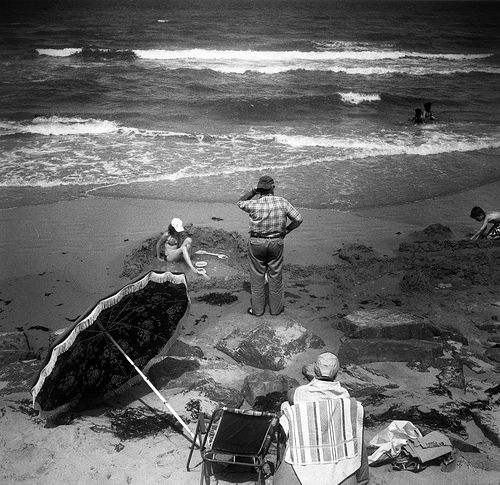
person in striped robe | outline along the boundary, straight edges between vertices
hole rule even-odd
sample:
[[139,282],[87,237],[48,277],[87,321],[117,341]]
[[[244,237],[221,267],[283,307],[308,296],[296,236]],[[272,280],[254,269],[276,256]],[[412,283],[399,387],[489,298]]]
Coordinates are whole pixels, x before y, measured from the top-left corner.
[[319,355],[314,365],[315,377],[307,384],[289,390],[287,400],[282,406],[283,415],[280,420],[284,431],[288,437],[284,459],[273,477],[273,485],[367,485],[369,481],[369,471],[366,450],[363,441],[363,409],[360,403],[350,396],[348,391],[335,379],[340,366],[337,356],[329,352]]

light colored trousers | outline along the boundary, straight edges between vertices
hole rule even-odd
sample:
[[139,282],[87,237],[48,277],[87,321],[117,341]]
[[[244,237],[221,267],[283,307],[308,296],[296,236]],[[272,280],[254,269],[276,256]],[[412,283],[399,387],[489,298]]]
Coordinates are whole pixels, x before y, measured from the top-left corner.
[[261,315],[264,313],[266,304],[266,285],[265,278],[266,272],[268,279],[268,298],[269,310],[272,315],[277,315],[283,311],[284,307],[283,261],[284,246],[284,242],[282,238],[267,239],[250,237],[248,243],[248,256],[252,298],[252,310],[255,315]]

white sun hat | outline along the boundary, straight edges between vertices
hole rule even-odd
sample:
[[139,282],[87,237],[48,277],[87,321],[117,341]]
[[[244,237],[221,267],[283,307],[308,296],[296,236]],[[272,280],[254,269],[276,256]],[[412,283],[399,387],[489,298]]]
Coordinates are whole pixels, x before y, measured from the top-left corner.
[[178,218],[173,218],[171,222],[172,227],[178,232],[182,232],[185,230],[183,226],[182,220]]

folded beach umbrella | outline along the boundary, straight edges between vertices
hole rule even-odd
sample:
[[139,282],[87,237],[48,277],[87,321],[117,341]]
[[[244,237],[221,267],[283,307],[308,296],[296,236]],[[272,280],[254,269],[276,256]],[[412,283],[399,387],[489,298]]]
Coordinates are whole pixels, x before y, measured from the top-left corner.
[[89,408],[112,396],[122,392],[142,379],[147,383],[192,437],[194,435],[145,375],[152,364],[160,360],[175,341],[183,319],[189,314],[190,301],[185,276],[176,274],[151,271],[127,285],[112,295],[100,300],[63,333],[51,347],[31,390],[34,408],[40,411],[41,417],[50,418],[77,405]]

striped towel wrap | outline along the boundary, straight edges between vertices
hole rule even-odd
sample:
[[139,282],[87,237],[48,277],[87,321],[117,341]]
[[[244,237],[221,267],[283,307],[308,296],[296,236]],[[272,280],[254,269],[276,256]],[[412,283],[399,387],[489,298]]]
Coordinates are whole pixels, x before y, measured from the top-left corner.
[[288,420],[289,426],[289,440],[285,460],[292,465],[304,465],[337,463],[343,460],[361,456],[363,425],[363,406],[353,398],[338,398],[324,401],[299,402],[291,406],[284,406],[283,411]]

